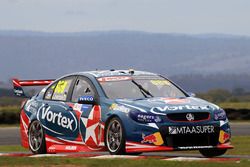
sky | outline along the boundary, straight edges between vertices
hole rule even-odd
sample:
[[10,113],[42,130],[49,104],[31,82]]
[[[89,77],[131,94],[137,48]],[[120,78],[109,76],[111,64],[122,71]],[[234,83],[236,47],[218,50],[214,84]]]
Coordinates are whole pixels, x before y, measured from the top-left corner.
[[93,31],[128,30],[168,33],[186,33],[190,34],[211,33],[219,33],[241,35],[250,35],[250,0],[0,0],[0,30],[26,30],[52,32],[70,32]]

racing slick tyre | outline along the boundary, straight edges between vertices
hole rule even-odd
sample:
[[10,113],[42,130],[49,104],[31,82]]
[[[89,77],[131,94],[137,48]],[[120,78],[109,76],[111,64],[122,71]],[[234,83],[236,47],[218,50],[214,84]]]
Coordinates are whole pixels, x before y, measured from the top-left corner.
[[41,124],[38,120],[34,120],[30,125],[28,132],[29,147],[31,151],[35,154],[45,154],[46,152],[46,145],[44,132],[43,128]]
[[222,155],[226,153],[227,149],[202,149],[198,151],[205,157],[214,157]]
[[108,122],[107,127],[105,131],[105,144],[107,148],[111,155],[122,155],[126,153],[125,150],[125,130],[123,126],[122,122],[118,117],[114,117]]

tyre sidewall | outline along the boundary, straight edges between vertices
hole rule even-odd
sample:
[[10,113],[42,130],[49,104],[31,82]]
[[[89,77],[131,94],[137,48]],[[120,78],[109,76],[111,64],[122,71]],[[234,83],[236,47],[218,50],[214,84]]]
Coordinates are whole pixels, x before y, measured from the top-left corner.
[[[37,120],[33,120],[35,121],[32,121],[29,127],[28,132],[29,149],[30,149],[32,153],[37,154],[45,154],[47,153],[46,146],[45,136],[45,132],[43,128],[41,123]],[[43,133],[42,141],[41,145],[39,149],[35,151],[33,150],[32,149],[30,145],[30,129],[31,125],[35,122],[38,122],[41,126]]]
[[[124,126],[120,118],[116,117],[113,117],[107,124],[106,128],[105,129],[105,135],[104,139],[105,141],[105,145],[111,155],[122,155],[126,154],[125,145],[126,141],[125,138],[126,140],[126,135]],[[110,123],[114,121],[114,120],[118,121],[120,123],[122,130],[122,136],[121,143],[118,149],[114,152],[110,151],[107,144],[107,128],[109,127]]]

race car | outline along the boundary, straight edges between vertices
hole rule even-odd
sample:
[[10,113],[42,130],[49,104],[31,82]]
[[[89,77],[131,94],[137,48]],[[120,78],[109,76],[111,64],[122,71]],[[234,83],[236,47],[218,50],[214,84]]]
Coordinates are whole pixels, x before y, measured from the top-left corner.
[[148,72],[131,70],[107,70],[103,71],[96,71],[80,72],[67,75],[55,80],[23,80],[13,79],[14,93],[18,96],[27,98],[22,86],[47,86],[34,96],[27,99],[22,105],[20,115],[20,122],[21,142],[23,147],[28,148],[35,154],[68,152],[108,151],[112,154],[118,155],[125,154],[132,154],[134,155],[146,152],[188,150],[199,150],[202,155],[206,157],[220,156],[233,147],[230,143],[231,132],[228,120],[225,111],[216,105],[201,99],[197,98],[192,94],[186,92],[170,80],[158,74]]

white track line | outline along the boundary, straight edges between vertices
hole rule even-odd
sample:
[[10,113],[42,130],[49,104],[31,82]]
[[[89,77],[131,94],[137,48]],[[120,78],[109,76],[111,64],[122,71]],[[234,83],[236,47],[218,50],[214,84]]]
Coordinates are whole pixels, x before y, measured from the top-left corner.
[[209,160],[209,158],[202,158],[188,157],[178,157],[174,158],[170,158],[164,159],[162,160],[173,161],[200,161]]
[[121,158],[132,159],[140,157],[138,156],[121,155],[102,155],[100,156],[91,157],[89,158],[96,159],[123,159]]
[[65,154],[39,154],[35,155],[28,156],[30,157],[35,157],[33,158],[42,157],[63,157],[68,155]]

